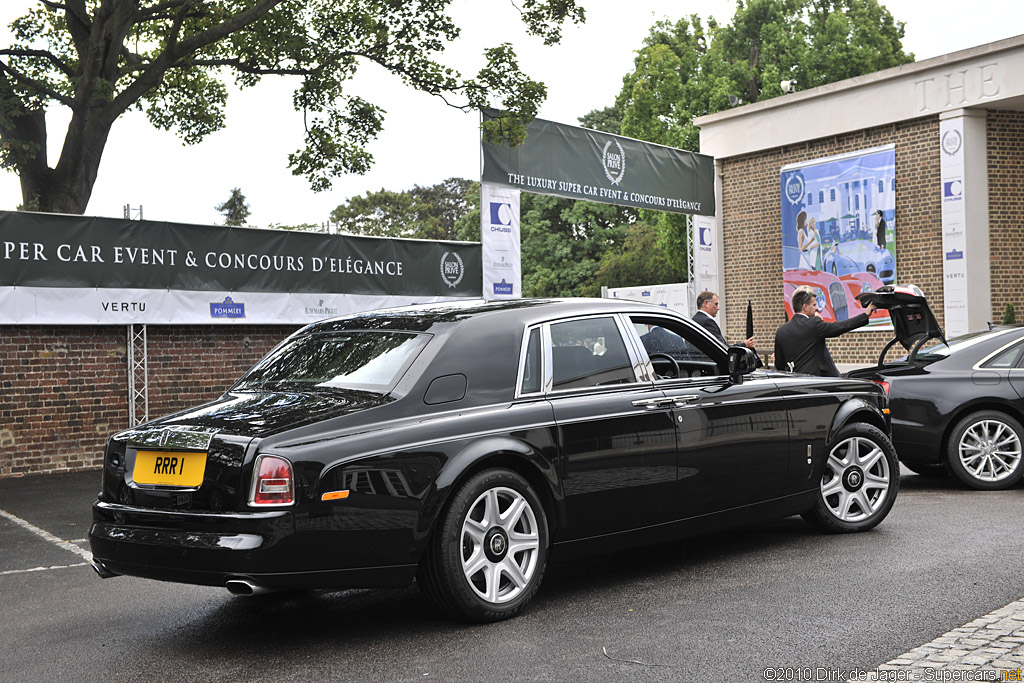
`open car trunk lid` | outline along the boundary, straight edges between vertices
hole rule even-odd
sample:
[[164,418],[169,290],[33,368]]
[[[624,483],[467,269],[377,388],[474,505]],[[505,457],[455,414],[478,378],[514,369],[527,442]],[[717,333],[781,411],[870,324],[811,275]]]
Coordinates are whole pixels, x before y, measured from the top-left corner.
[[908,352],[907,363],[913,363],[917,351],[929,340],[938,339],[945,343],[944,335],[921,290],[913,285],[887,285],[874,291],[861,293],[856,297],[863,307],[873,303],[877,308],[889,310],[894,330],[894,337],[883,348],[879,356],[877,367],[883,367],[887,351],[898,343]]

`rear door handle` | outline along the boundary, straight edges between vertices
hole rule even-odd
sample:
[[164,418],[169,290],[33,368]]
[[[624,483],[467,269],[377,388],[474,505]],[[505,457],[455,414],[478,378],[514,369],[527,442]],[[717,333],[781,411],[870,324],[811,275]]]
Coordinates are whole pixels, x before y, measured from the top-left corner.
[[692,401],[697,400],[701,397],[698,395],[683,395],[681,396],[677,396],[672,398],[673,405],[676,407],[681,407],[686,405]]

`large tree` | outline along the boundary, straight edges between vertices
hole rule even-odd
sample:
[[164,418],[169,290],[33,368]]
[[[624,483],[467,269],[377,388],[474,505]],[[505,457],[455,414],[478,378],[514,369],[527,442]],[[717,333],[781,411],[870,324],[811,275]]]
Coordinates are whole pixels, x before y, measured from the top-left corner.
[[[699,152],[699,132],[692,119],[732,107],[731,97],[749,103],[783,95],[781,80],[794,80],[801,90],[911,62],[914,56],[902,50],[904,27],[876,0],[739,0],[731,24],[719,25],[713,17],[704,22],[696,15],[655,23],[634,61],[634,70],[623,78],[623,86],[613,106],[589,113],[580,120],[626,136]],[[686,218],[677,214],[642,212],[642,220],[658,224],[658,244],[675,269],[685,273],[690,234]]]
[[479,204],[479,183],[461,178],[450,178],[440,183],[429,187],[415,186],[412,190],[394,191],[383,189],[352,197],[336,207],[329,217],[341,232],[363,235],[441,240],[480,240],[480,224],[478,211],[475,225],[470,226],[464,220]]
[[[382,130],[384,111],[346,88],[359,66],[376,63],[412,86],[462,109],[499,106],[506,114],[485,126],[484,136],[517,144],[547,91],[520,71],[512,45],[504,44],[486,50],[487,65],[474,77],[467,77],[437,61],[447,44],[458,37],[459,29],[448,15],[449,0],[39,0],[38,5],[11,25],[16,40],[0,53],[0,166],[19,173],[25,208],[82,214],[88,204],[108,135],[117,118],[131,109],[143,109],[154,127],[175,131],[190,145],[223,126],[228,76],[240,87],[252,87],[267,75],[297,78],[293,104],[305,116],[305,147],[288,156],[293,173],[307,177],[314,190],[325,190],[337,174],[366,172],[373,160],[365,145]],[[563,21],[583,22],[583,11],[574,0],[523,0],[516,5],[529,32],[549,44],[558,42]],[[57,104],[71,110],[71,119],[58,162],[51,168],[47,158],[46,108]]]

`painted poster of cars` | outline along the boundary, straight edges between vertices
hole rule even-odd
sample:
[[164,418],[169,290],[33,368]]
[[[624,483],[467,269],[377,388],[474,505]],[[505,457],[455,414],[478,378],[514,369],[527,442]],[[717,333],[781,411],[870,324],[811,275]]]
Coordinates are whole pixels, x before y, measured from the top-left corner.
[[[787,317],[792,317],[791,298],[797,287],[808,286],[815,292],[822,317],[827,321],[840,321],[864,311],[854,296],[897,282],[895,251],[895,162],[894,144],[792,164],[781,168],[781,202],[784,298]],[[888,310],[878,309],[865,329],[892,329]]]

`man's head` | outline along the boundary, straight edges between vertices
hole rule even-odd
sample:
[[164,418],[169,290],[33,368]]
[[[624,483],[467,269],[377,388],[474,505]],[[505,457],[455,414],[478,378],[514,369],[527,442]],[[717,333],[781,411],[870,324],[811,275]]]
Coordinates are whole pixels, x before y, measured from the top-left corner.
[[810,317],[815,315],[818,311],[816,295],[813,292],[801,289],[798,289],[793,296],[792,301],[792,305],[794,313],[801,313]]
[[702,311],[715,318],[719,309],[719,300],[717,294],[709,291],[704,291],[699,294],[697,298],[697,309]]
[[882,221],[883,219],[883,214],[882,210],[878,210],[875,212],[876,220],[876,224]]

